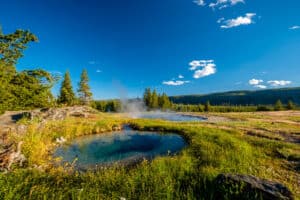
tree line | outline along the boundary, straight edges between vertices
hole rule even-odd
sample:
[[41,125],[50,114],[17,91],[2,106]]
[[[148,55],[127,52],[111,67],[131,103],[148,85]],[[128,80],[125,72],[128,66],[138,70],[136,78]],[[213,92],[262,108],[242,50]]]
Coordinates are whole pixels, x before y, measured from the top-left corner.
[[167,93],[158,94],[155,89],[152,92],[150,88],[146,88],[144,93],[143,96],[143,100],[146,107],[150,110],[160,109],[163,110],[167,110],[172,108],[172,104],[169,98],[166,94]]
[[211,105],[209,101],[208,101],[204,104],[200,104],[196,105],[192,104],[172,104],[172,106],[171,110],[179,112],[219,112],[223,113],[228,112],[246,112],[267,111],[278,111],[289,110],[293,110],[297,109],[297,106],[291,100],[286,104],[285,105],[280,101],[282,100],[278,100],[273,104],[275,105]]
[[84,69],[81,74],[80,78],[80,82],[78,83],[78,87],[77,92],[78,96],[77,97],[75,93],[72,86],[72,83],[69,71],[66,72],[63,79],[60,90],[60,93],[58,97],[57,102],[60,104],[71,106],[80,104],[81,105],[87,105],[91,102],[92,98],[92,93],[89,86],[88,81],[89,81],[88,74],[86,69]]
[[169,97],[172,102],[178,104],[194,104],[192,105],[205,104],[208,100],[213,105],[240,105],[247,106],[251,105],[255,106],[260,105],[268,105],[272,106],[279,99],[284,104],[288,104],[289,100],[293,102],[297,105],[300,105],[300,87],[296,87],[294,88],[284,88],[272,89],[253,91],[235,91],[215,93],[210,94],[198,95],[191,95],[171,96]]

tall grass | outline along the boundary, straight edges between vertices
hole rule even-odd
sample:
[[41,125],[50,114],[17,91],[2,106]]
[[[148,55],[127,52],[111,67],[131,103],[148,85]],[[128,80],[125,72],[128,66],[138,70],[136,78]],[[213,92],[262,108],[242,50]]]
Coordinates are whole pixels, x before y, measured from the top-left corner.
[[[295,193],[299,191],[295,177],[294,171],[286,169],[282,164],[282,159],[273,154],[276,150],[281,149],[281,154],[292,154],[295,146],[276,141],[250,137],[238,131],[227,131],[216,128],[208,128],[205,124],[193,123],[176,123],[159,120],[149,120],[145,119],[135,120],[127,120],[119,116],[107,115],[101,115],[91,119],[69,119],[59,122],[49,122],[42,128],[36,123],[31,124],[27,134],[19,139],[24,140],[24,152],[28,159],[28,169],[18,169],[8,174],[0,174],[0,199],[119,199],[123,197],[127,199],[214,199],[219,187],[213,181],[219,173],[232,173],[249,174],[281,182],[288,186]],[[117,166],[84,173],[63,169],[52,165],[51,153],[56,146],[55,139],[62,136],[69,141],[81,135],[93,134],[110,131],[114,126],[129,123],[134,129],[151,131],[172,132],[181,134],[190,145],[177,155],[157,158],[152,161],[145,161],[134,167],[123,167]],[[34,165],[44,166],[44,170],[32,169]],[[290,149],[290,151],[283,151],[283,149]]]

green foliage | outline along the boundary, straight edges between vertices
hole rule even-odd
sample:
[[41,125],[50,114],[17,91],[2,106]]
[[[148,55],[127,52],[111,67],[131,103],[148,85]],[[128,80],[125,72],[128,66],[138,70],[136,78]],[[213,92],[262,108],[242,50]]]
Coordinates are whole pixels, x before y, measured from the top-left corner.
[[157,93],[155,89],[154,89],[152,93],[150,88],[146,88],[144,93],[143,98],[144,103],[148,109],[160,109],[165,110],[170,109],[172,105],[171,101],[170,101],[168,96],[164,93],[162,95],[158,94]]
[[282,104],[281,100],[277,100],[274,106],[274,110],[276,111],[280,111],[284,109],[284,108]]
[[273,109],[268,106],[260,105],[258,106],[256,111],[270,111]]
[[160,108],[163,110],[167,110],[171,108],[171,103],[167,95],[166,94],[166,93],[161,94],[163,95],[159,95],[158,100],[159,109]]
[[28,31],[16,30],[14,33],[5,35],[0,31],[0,112],[7,110],[25,109],[39,107],[51,106],[53,103],[53,97],[51,93],[51,89],[53,85],[57,79],[47,72],[41,69],[31,70],[27,70],[19,72],[18,73],[14,65],[18,62],[16,61],[23,56],[23,52],[27,47],[28,43],[37,41],[38,40],[36,36]]
[[193,95],[173,96],[169,97],[172,102],[178,104],[191,104],[196,105],[201,104],[205,104],[206,101],[210,101],[211,105],[242,105],[246,106],[251,105],[273,105],[276,100],[281,99],[282,103],[287,104],[289,100],[292,100],[296,105],[300,104],[300,88],[298,87],[296,88],[291,88],[271,89],[267,90],[249,91],[236,91],[217,93],[202,95]]
[[[279,181],[290,188],[296,195],[299,190],[298,180],[293,169],[289,170],[280,160],[284,158],[274,157],[273,152],[279,152],[289,158],[295,154],[294,150],[299,150],[299,146],[245,135],[235,131],[228,131],[217,128],[207,127],[208,124],[198,123],[176,123],[160,120],[151,120],[147,119],[129,120],[114,114],[100,114],[89,119],[73,118],[62,121],[49,121],[42,127],[35,123],[30,124],[27,133],[20,138],[24,143],[22,152],[28,159],[28,169],[16,169],[12,172],[5,174],[0,174],[0,199],[118,199],[122,197],[129,199],[234,199],[243,188],[232,188],[235,190],[229,190],[225,186],[221,191],[222,196],[215,197],[221,186],[216,184],[215,179],[219,173],[250,174],[262,178]],[[174,156],[158,157],[151,161],[145,161],[133,167],[114,166],[101,168],[95,171],[89,171],[81,173],[75,172],[67,166],[59,167],[51,165],[54,161],[50,159],[53,151],[57,146],[55,139],[62,136],[69,141],[80,136],[89,134],[104,133],[113,129],[114,125],[129,124],[136,129],[146,131],[153,131],[177,133],[183,136],[189,144],[185,149]],[[36,165],[45,167],[45,171],[32,169]],[[253,121],[243,121],[250,126]],[[231,125],[241,122],[233,121]]]
[[80,79],[78,91],[79,101],[80,99],[81,104],[87,105],[92,99],[92,93],[88,84],[89,79],[88,77],[87,70],[84,69],[82,72]]
[[210,110],[210,108],[211,106],[209,101],[207,101],[204,106],[204,110],[205,112],[209,112]]
[[37,37],[33,34],[28,31],[21,30],[19,29],[14,32],[15,33],[4,35],[0,28],[0,61],[9,65],[13,65],[16,64],[17,60],[23,56],[23,52],[27,47],[26,45],[30,42],[34,42],[38,41]]
[[287,110],[291,110],[295,109],[295,105],[294,105],[293,101],[289,100],[287,106]]
[[[234,112],[246,112],[265,111],[269,111],[273,109],[274,108],[264,107],[265,108],[269,110],[258,110],[259,107],[255,106],[209,106],[210,113],[211,112],[217,112],[221,113]],[[200,105],[182,104],[172,104],[171,110],[173,110],[179,112],[204,112],[205,110],[205,105],[199,104]]]
[[149,108],[152,109],[158,109],[159,105],[158,104],[158,96],[156,90],[154,89],[151,95],[151,100]]
[[152,96],[151,89],[150,88],[146,88],[143,96],[143,100],[146,106],[149,108],[152,100],[151,101]]
[[74,94],[72,85],[70,75],[68,70],[65,74],[61,87],[60,92],[60,94],[58,98],[58,103],[68,105],[74,105],[76,100],[75,94]]
[[6,110],[12,109],[15,98],[11,91],[13,86],[10,82],[12,82],[11,81],[17,73],[15,67],[7,64],[2,61],[0,61],[0,112],[4,112]]
[[11,93],[14,97],[13,105],[17,108],[27,108],[44,107],[51,106],[54,101],[51,91],[53,85],[55,80],[49,73],[40,69],[35,70],[28,70],[22,71],[16,74],[10,83],[11,85]]
[[93,101],[91,104],[91,106],[101,112],[119,112],[121,109],[121,102],[118,100],[104,100],[102,101]]

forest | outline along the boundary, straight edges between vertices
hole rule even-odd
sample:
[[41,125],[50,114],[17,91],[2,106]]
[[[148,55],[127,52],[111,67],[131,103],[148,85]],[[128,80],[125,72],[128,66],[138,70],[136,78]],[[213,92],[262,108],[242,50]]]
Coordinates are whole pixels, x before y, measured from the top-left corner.
[[170,96],[170,100],[174,103],[179,104],[205,104],[208,100],[213,105],[244,105],[248,106],[259,105],[273,105],[279,99],[283,104],[287,104],[289,100],[296,104],[300,104],[300,90],[299,86],[294,88],[283,88],[263,90],[251,91],[234,91],[217,93],[202,95],[190,95],[174,96]]

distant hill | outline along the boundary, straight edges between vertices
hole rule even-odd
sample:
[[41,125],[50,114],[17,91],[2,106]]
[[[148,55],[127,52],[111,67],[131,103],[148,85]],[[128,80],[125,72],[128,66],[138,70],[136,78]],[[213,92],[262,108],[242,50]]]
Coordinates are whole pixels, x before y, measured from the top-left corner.
[[294,88],[290,88],[270,89],[266,90],[248,91],[247,90],[243,91],[232,91],[226,92],[216,93],[201,95],[190,95],[174,96],[170,96],[170,100],[174,103],[183,104],[204,104],[207,100],[213,105],[270,105],[275,103],[279,98],[285,105],[290,99],[296,104],[300,105],[300,87],[296,87]]

